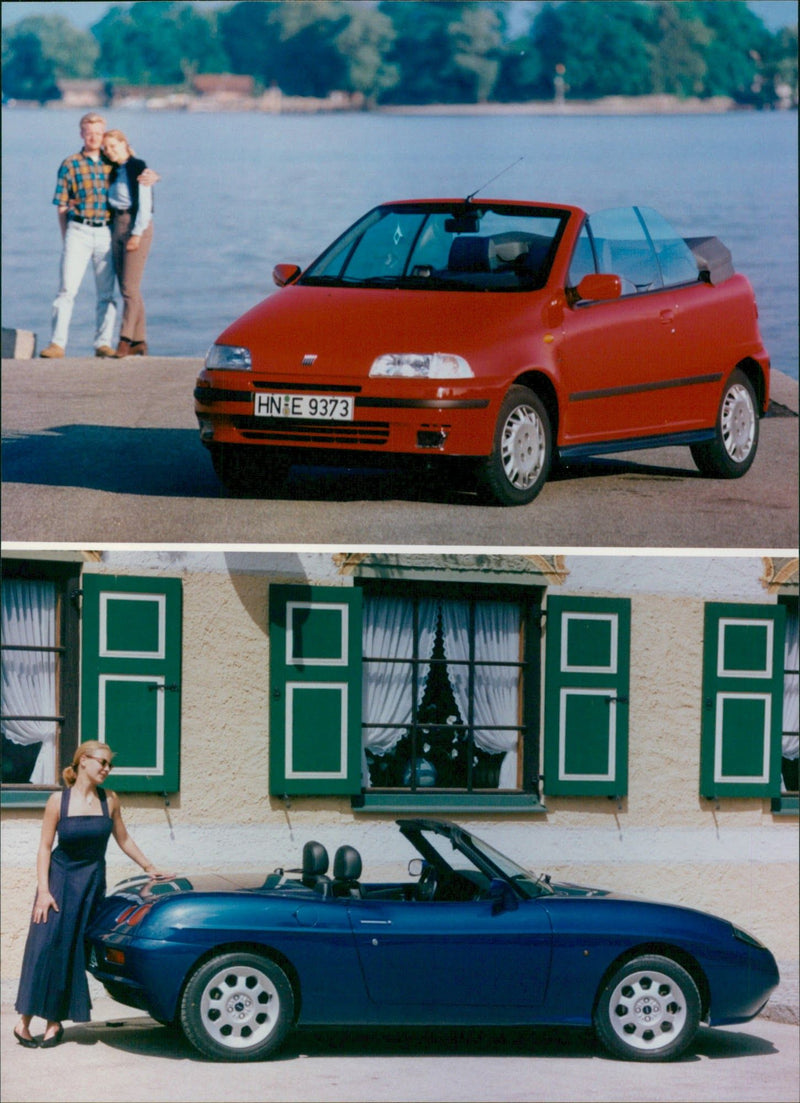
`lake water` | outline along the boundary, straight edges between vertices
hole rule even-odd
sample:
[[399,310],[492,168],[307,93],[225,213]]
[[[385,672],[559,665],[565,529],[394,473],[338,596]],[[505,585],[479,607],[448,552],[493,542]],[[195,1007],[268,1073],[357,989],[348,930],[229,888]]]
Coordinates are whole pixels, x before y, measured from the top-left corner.
[[[213,114],[127,110],[110,113],[109,124],[123,129],[136,151],[162,175],[156,190],[155,237],[144,280],[151,352],[160,355],[201,356],[229,322],[272,291],[271,269],[280,260],[306,264],[365,210],[386,199],[470,194],[507,166],[522,159],[482,193],[486,196],[574,203],[589,210],[634,203],[658,208],[684,236],[718,235],[732,251],[736,268],[747,274],[756,289],[763,337],[777,369],[798,378],[798,330],[797,115],[788,113],[632,117],[440,116],[353,115],[296,117],[247,113]],[[40,349],[49,340],[50,308],[56,290],[60,239],[52,197],[58,163],[79,147],[78,110],[2,109],[2,325],[35,331]],[[92,351],[94,284],[88,271],[74,314],[68,353],[82,356]]]

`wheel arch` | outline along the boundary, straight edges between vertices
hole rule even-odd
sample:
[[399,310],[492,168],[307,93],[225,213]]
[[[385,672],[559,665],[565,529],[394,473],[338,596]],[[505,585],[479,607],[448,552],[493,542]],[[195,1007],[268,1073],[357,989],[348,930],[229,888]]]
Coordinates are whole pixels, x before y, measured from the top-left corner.
[[600,979],[593,999],[592,1012],[593,1019],[597,1009],[601,994],[610,978],[619,968],[638,957],[656,955],[670,959],[683,968],[689,973],[698,989],[701,1005],[700,1020],[707,1021],[710,1009],[710,987],[704,971],[695,957],[680,947],[670,943],[654,941],[640,944],[626,950],[611,961]]
[[255,954],[268,959],[281,968],[286,975],[291,986],[294,1002],[293,1025],[299,1020],[302,996],[299,975],[289,958],[273,947],[253,941],[241,940],[217,944],[210,948],[195,960],[183,979],[176,1005],[176,1017],[180,1012],[185,990],[191,978],[197,970],[211,960],[223,954],[240,952]]
[[734,370],[738,369],[744,373],[752,385],[757,400],[760,417],[765,415],[764,406],[767,390],[765,375],[762,365],[752,357],[746,357],[736,364]]
[[559,423],[559,404],[556,388],[550,377],[543,371],[536,369],[531,369],[514,378],[511,385],[523,386],[536,393],[544,404],[551,422],[554,452],[557,447],[556,442],[558,437]]

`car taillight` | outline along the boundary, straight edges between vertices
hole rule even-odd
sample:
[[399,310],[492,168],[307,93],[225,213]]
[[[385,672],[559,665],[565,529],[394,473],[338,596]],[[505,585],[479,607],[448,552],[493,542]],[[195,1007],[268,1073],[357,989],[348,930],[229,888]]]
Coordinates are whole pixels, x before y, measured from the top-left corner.
[[103,952],[106,961],[113,964],[124,965],[125,963],[125,954],[122,950],[111,948],[105,948]]
[[130,927],[138,925],[146,916],[152,907],[152,903],[148,903],[135,908],[132,913],[128,916],[127,921],[128,926]]

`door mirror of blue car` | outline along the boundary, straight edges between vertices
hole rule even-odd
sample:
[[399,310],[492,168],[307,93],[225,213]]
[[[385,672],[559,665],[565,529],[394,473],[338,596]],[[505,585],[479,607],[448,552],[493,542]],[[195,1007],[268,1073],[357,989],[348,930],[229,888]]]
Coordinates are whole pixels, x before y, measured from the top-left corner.
[[496,915],[504,911],[516,910],[519,906],[519,902],[516,894],[513,888],[507,881],[498,878],[491,881],[489,892],[489,897],[492,902],[492,914]]

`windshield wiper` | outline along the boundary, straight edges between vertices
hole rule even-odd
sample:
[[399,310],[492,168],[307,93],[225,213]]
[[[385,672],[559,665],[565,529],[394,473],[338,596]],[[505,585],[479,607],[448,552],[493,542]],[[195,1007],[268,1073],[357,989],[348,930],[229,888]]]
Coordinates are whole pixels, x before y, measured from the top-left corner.
[[367,286],[395,287],[404,282],[404,277],[395,275],[391,276],[374,276],[358,278],[351,281],[344,280],[352,286],[369,287]]
[[345,282],[341,277],[328,275],[308,275],[300,278],[298,284],[309,286],[344,286]]

